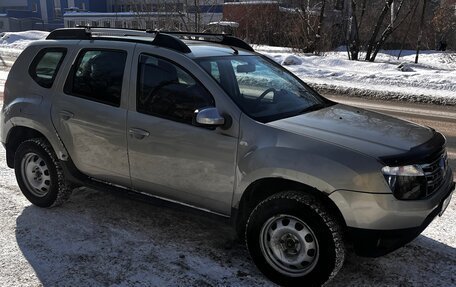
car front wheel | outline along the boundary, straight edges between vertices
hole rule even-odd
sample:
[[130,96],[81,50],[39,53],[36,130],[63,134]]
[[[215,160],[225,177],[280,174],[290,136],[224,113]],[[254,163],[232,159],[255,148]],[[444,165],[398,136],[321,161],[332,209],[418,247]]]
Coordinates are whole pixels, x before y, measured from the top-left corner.
[[260,203],[252,212],[247,223],[246,232],[246,240],[248,249],[256,265],[269,279],[278,284],[286,286],[320,286],[335,276],[343,264],[345,256],[345,249],[340,225],[337,220],[315,196],[301,192],[285,191],[271,196]]

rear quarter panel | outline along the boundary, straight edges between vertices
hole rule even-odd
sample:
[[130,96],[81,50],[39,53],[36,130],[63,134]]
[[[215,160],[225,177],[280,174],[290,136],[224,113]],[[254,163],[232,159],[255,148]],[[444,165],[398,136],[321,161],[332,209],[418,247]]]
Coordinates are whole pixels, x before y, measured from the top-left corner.
[[[12,67],[9,73],[5,90],[8,96],[5,98],[2,109],[1,127],[1,142],[6,143],[11,130],[15,126],[21,126],[35,129],[44,135],[53,147],[58,157],[62,160],[67,160],[67,155],[66,150],[60,140],[51,120],[50,113],[54,92],[59,83],[65,80],[68,69],[72,62],[74,46],[80,41],[65,41],[65,43],[49,40],[35,42],[26,48],[20,55]],[[29,68],[34,58],[40,50],[52,47],[62,47],[67,49],[67,53],[55,79],[54,83],[50,89],[44,88],[37,84],[29,74]]]

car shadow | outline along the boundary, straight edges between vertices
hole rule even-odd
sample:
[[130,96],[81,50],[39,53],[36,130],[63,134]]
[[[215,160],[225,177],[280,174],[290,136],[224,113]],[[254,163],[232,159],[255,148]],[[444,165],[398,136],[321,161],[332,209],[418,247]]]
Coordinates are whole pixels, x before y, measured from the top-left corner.
[[74,191],[69,201],[61,207],[48,209],[44,209],[33,206],[26,207],[17,219],[16,234],[17,243],[23,254],[35,271],[43,286],[113,286],[207,286],[241,284],[248,286],[268,286],[268,282],[250,262],[248,252],[244,246],[235,242],[233,233],[229,225],[210,216],[145,202],[139,198],[113,193],[83,188]]
[[[17,219],[16,238],[19,248],[36,273],[43,286],[180,286],[273,286],[259,272],[253,264],[244,245],[235,241],[231,227],[226,223],[209,216],[154,204],[115,193],[103,192],[85,188],[76,190],[68,203],[59,208],[43,209],[33,206],[26,207]],[[421,284],[427,286],[453,286],[456,262],[455,249],[430,238],[420,236],[415,242],[384,257],[372,259],[349,255],[344,267],[329,286],[413,286]]]

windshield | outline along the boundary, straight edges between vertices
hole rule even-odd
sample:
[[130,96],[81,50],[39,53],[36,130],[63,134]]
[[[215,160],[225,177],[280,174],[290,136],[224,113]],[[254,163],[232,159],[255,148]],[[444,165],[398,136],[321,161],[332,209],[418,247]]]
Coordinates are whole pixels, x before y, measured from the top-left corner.
[[197,61],[221,86],[232,98],[245,114],[261,122],[268,122],[297,115],[327,106],[332,102],[323,98],[279,65],[261,56],[231,56],[229,57],[220,57],[202,58]]

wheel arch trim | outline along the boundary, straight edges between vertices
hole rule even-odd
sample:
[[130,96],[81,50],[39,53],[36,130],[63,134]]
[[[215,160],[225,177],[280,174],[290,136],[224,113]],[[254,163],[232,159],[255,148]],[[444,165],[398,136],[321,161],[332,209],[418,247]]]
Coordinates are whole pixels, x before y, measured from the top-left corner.
[[[322,191],[319,187],[314,186],[295,180],[277,176],[270,176],[268,177],[260,178],[250,183],[241,195],[236,205],[232,207],[232,222],[238,232],[244,228],[243,223],[247,220],[248,216],[253,210],[256,205],[263,200],[273,195],[283,191],[294,190],[305,193],[312,193],[327,206],[329,210],[337,216],[343,226],[346,226],[345,218],[335,203],[328,196],[331,192]],[[267,190],[264,192],[260,191],[264,186]],[[329,186],[325,184],[325,188],[329,188]]]
[[[14,153],[18,146],[21,142],[30,138],[39,136],[45,138],[49,142],[55,153],[58,159],[64,161],[68,160],[69,156],[67,151],[60,139],[60,137],[52,125],[50,130],[43,127],[41,123],[34,120],[23,118],[15,118],[10,120],[11,125],[8,130],[7,134],[5,138],[5,145],[7,152],[7,159],[14,155]],[[11,162],[8,162],[9,167]]]

